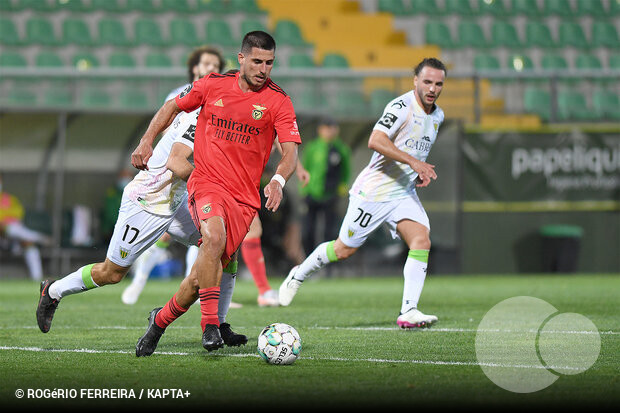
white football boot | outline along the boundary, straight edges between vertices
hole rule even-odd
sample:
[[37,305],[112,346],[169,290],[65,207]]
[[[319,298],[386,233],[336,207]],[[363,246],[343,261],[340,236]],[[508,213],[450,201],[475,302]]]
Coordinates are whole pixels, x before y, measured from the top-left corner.
[[269,290],[264,293],[259,295],[257,300],[259,307],[275,307],[279,306],[278,292],[274,290]]
[[279,302],[281,306],[288,306],[292,301],[302,283],[302,281],[297,280],[293,278],[298,267],[299,266],[294,266],[290,271],[288,275],[281,285],[279,289]]
[[400,327],[404,329],[415,328],[422,328],[427,327],[433,324],[439,320],[435,315],[426,315],[421,312],[414,307],[405,313],[400,315],[397,319],[397,323]]

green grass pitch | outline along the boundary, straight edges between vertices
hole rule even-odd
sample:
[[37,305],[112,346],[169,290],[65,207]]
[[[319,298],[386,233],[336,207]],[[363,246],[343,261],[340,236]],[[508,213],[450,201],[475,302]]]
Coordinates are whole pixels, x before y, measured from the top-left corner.
[[[430,329],[414,331],[399,330],[395,322],[401,303],[402,277],[310,279],[304,284],[290,307],[260,308],[256,305],[256,288],[250,280],[238,280],[233,300],[243,304],[243,308],[230,310],[228,320],[235,330],[250,337],[248,345],[209,353],[201,347],[198,305],[167,329],[153,357],[136,358],[135,343],[145,330],[148,311],[157,306],[163,306],[176,290],[180,279],[150,281],[136,306],[122,305],[120,295],[129,281],[65,298],[59,305],[50,333],[42,334],[36,325],[35,312],[39,288],[35,282],[23,280],[3,280],[0,285],[0,404],[24,408],[35,406],[67,408],[100,407],[229,407],[247,410],[281,410],[293,405],[318,410],[330,408],[369,408],[434,406],[502,408],[508,406],[532,407],[551,406],[571,408],[619,406],[620,399],[620,275],[428,276],[419,309],[438,316],[440,321]],[[551,386],[533,393],[513,393],[497,386],[485,375],[477,360],[475,345],[477,328],[484,315],[497,303],[516,296],[531,296],[547,301],[561,313],[578,313],[592,320],[600,334],[600,354],[591,368],[578,374],[562,374]],[[256,353],[256,339],[262,328],[275,321],[293,325],[302,337],[303,347],[300,357],[292,366],[269,366]],[[88,398],[80,393],[85,389],[122,389],[134,392],[136,399]],[[16,391],[62,389],[66,395],[61,398],[17,398]],[[184,394],[182,399],[176,390],[165,398],[146,398],[150,389],[150,396],[163,395],[162,389],[180,389]],[[277,288],[282,278],[270,279],[273,288]]]

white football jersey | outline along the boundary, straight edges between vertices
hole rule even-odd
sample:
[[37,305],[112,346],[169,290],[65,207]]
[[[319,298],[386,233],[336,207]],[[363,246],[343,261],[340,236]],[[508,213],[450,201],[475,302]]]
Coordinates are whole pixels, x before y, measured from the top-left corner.
[[[436,139],[439,127],[444,119],[444,112],[437,106],[431,114],[426,114],[415,98],[413,90],[396,98],[387,104],[381,117],[375,125],[374,130],[385,132],[398,149],[407,153],[419,160],[426,161],[431,148]],[[357,177],[351,189],[349,194],[374,202],[383,202],[408,197],[415,192],[416,179],[418,175],[409,165],[387,158],[378,152],[374,152],[369,163]]]

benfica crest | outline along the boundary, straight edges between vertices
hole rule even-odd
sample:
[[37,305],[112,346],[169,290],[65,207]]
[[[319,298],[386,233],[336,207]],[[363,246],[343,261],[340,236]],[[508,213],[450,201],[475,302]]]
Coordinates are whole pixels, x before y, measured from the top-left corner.
[[252,112],[252,118],[256,120],[260,120],[263,116],[264,114],[263,110],[264,111],[268,108],[257,105],[253,105],[254,109]]

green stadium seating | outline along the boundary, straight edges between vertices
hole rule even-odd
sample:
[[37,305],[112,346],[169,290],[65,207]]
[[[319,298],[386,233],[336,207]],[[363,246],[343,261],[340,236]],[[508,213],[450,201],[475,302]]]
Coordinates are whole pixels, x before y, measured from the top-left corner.
[[333,110],[337,115],[344,116],[351,116],[353,117],[366,116],[368,111],[368,105],[363,92],[356,90],[345,90],[338,93],[333,101]]
[[524,106],[524,112],[537,115],[544,121],[549,121],[551,118],[551,98],[549,92],[546,91],[535,86],[529,86],[525,88],[523,100]]
[[90,108],[104,108],[110,106],[111,99],[108,93],[102,88],[94,86],[87,86],[80,91],[79,96],[78,102],[81,107]]
[[162,9],[165,11],[171,11],[175,13],[183,13],[188,14],[194,12],[194,10],[191,6],[188,0],[162,0]]
[[55,46],[59,44],[54,32],[54,29],[51,21],[45,18],[38,17],[34,17],[26,21],[26,39],[28,44],[36,44],[50,46]]
[[613,17],[616,16],[620,16],[620,1],[616,0],[610,0],[609,3],[609,15]]
[[208,20],[205,25],[206,41],[210,44],[222,47],[232,47],[240,45],[241,41],[235,37],[230,26],[226,21],[217,19],[219,20]]
[[296,108],[307,110],[314,111],[324,110],[328,108],[328,102],[324,94],[315,88],[309,87],[311,88],[306,88],[299,93],[295,94],[292,98],[293,103]]
[[615,25],[608,21],[602,21],[600,20],[592,24],[592,30],[591,43],[592,47],[614,48],[616,49],[620,48],[620,40]]
[[552,37],[551,32],[549,28],[543,21],[534,20],[530,20],[526,22],[525,30],[526,34],[526,47],[538,47],[547,49],[552,48],[556,46],[555,42]]
[[522,43],[519,38],[516,29],[514,25],[507,21],[496,20],[492,23],[491,32],[491,43],[496,47],[518,48],[522,48]]
[[347,58],[343,55],[339,53],[327,53],[323,58],[321,66],[325,68],[348,68],[349,64]]
[[586,104],[587,102],[585,96],[580,92],[574,89],[559,90],[557,98],[558,119],[564,121],[572,120],[583,121],[595,120],[597,118],[597,114],[588,108]]
[[15,46],[22,44],[22,41],[20,40],[19,33],[15,24],[12,19],[2,17],[0,20],[0,45]]
[[121,13],[127,10],[126,4],[121,2],[120,0],[90,0],[94,10],[99,10],[103,11],[107,13]]
[[16,12],[22,10],[23,6],[20,2],[15,2],[12,0],[0,0],[0,11],[3,12]]
[[47,13],[55,11],[56,7],[57,6],[55,2],[50,2],[38,0],[19,0],[23,9],[37,11],[35,12]]
[[544,16],[553,16],[570,17],[574,15],[574,12],[572,8],[570,0],[546,0],[541,3],[543,3],[543,9],[542,11]]
[[602,69],[602,65],[600,59],[596,56],[592,54],[588,53],[581,53],[576,56],[575,61],[575,65],[574,65],[576,69],[594,69],[598,70]]
[[616,120],[616,121],[620,120],[620,100],[616,92],[608,90],[601,89],[594,91],[592,98],[593,108],[599,118],[605,119]]
[[192,21],[184,18],[173,18],[169,24],[169,43],[172,45],[183,45],[191,47],[195,47],[201,43],[197,34],[196,28]]
[[313,59],[308,54],[302,53],[294,53],[289,56],[288,61],[288,67],[295,68],[310,68],[315,67],[315,63]]
[[28,64],[26,58],[18,52],[10,51],[5,51],[0,54],[0,67],[26,67]]
[[61,57],[56,53],[52,51],[47,50],[43,50],[36,55],[35,60],[35,66],[40,67],[61,67],[65,65]]
[[370,96],[370,108],[372,115],[378,119],[382,115],[383,111],[388,103],[392,100],[398,96],[398,94],[390,90],[378,88],[371,91]]
[[378,0],[377,7],[378,11],[392,14],[395,16],[404,16],[410,13],[401,0]]
[[[605,17],[609,14],[606,10],[601,0],[577,0],[577,4],[576,13],[579,16]],[[613,2],[617,0],[610,0]]]
[[450,14],[461,16],[472,16],[476,14],[476,10],[471,7],[471,3],[469,1],[457,0],[445,0],[445,13]]
[[532,60],[527,55],[521,54],[515,54],[510,56],[509,56],[507,60],[506,65],[509,69],[514,70],[518,72],[530,70],[534,70],[534,66]]
[[231,0],[231,10],[242,13],[246,15],[266,14],[258,5],[255,0]]
[[112,18],[107,18],[103,17],[98,23],[99,38],[98,39],[101,44],[106,45],[110,45],[120,47],[129,46],[133,43],[128,38],[122,21]]
[[232,2],[229,0],[195,0],[199,11],[210,12],[208,13],[226,14],[234,12]]
[[167,44],[164,40],[161,30],[157,21],[150,18],[143,17],[137,19],[134,23],[134,42],[138,45],[146,45],[156,47],[161,47]]
[[246,18],[241,21],[240,25],[241,33],[243,36],[247,33],[258,30],[263,31],[268,31],[265,25],[260,19],[254,18]]
[[539,8],[537,0],[512,0],[511,5],[511,11],[513,15],[523,15],[531,17],[540,17],[542,13]]
[[48,106],[57,107],[67,107],[72,105],[73,96],[70,89],[66,87],[49,87],[45,92],[43,97],[43,101],[44,105]]
[[109,55],[107,62],[108,67],[125,68],[132,68],[136,67],[136,63],[134,58],[131,53],[119,51],[115,51]]
[[565,47],[573,47],[583,49],[590,47],[587,41],[583,30],[581,26],[578,22],[574,21],[568,21],[564,20],[560,22],[559,29],[559,33],[558,42],[560,46]]
[[63,34],[62,39],[65,44],[73,44],[83,46],[92,46],[94,43],[90,31],[89,26],[86,21],[76,18],[68,18],[62,22],[62,32]]
[[296,22],[287,19],[283,19],[278,21],[273,32],[274,37],[277,43],[278,44],[301,47],[310,46],[304,39],[300,29]]
[[163,11],[160,3],[155,2],[152,0],[127,0],[127,6],[128,10],[137,11],[143,13],[157,13]]
[[150,106],[147,94],[143,91],[138,89],[131,88],[121,90],[119,97],[119,102],[120,106],[126,109],[138,109],[136,110],[146,109],[150,108]]
[[431,21],[426,22],[425,29],[425,40],[426,44],[436,45],[440,47],[449,49],[454,48],[457,46],[453,39],[448,25],[441,21]]
[[439,7],[436,0],[404,0],[409,3],[409,6],[410,14],[422,14],[430,16],[440,16],[445,14],[445,10]]
[[92,3],[84,0],[54,0],[55,6],[55,10],[60,11],[68,11],[74,13],[82,13],[89,12],[93,10]]
[[506,9],[502,0],[478,0],[478,9],[479,13],[485,15],[489,15],[497,17],[504,17],[510,14],[509,10]]
[[608,63],[608,67],[611,69],[616,70],[620,70],[620,54],[616,53],[617,54],[612,54],[609,56]]
[[169,56],[164,53],[156,52],[151,52],[146,55],[144,59],[144,65],[147,67],[156,68],[169,67],[173,66],[172,62]]
[[26,88],[22,87],[16,87],[8,91],[6,99],[6,103],[12,106],[24,106],[31,107],[35,105],[37,100],[37,95],[30,90]]
[[474,66],[475,70],[480,71],[488,71],[499,70],[501,67],[499,60],[493,54],[487,53],[478,53],[474,58]]
[[470,47],[480,49],[488,48],[489,44],[484,34],[482,27],[474,20],[461,20],[458,25],[458,31],[459,47]]
[[562,55],[558,54],[544,54],[541,59],[541,65],[542,69],[547,70],[552,70],[556,71],[560,70],[564,70],[568,68],[568,64],[566,60]]
[[97,67],[99,66],[99,59],[92,53],[87,51],[83,51],[77,53],[72,56],[71,60],[72,66],[73,66],[81,70],[86,70],[90,68]]

